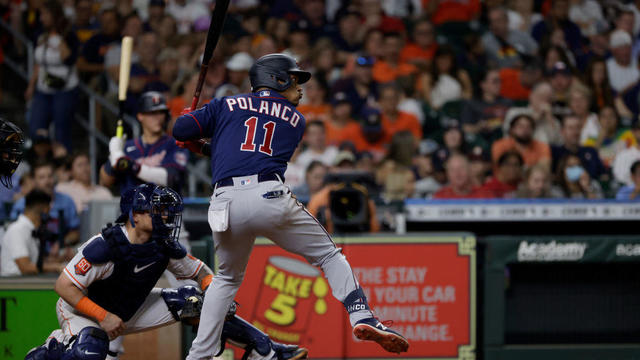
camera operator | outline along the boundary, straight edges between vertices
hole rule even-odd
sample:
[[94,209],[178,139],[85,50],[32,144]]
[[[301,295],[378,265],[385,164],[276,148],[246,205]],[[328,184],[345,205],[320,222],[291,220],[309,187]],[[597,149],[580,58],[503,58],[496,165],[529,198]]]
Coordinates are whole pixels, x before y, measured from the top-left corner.
[[9,225],[0,243],[0,276],[11,276],[28,275],[46,272],[59,272],[64,268],[64,264],[45,260],[44,250],[46,241],[56,237],[46,229],[46,223],[42,220],[47,218],[50,208],[51,196],[42,190],[34,189],[25,196],[25,210],[14,222]]

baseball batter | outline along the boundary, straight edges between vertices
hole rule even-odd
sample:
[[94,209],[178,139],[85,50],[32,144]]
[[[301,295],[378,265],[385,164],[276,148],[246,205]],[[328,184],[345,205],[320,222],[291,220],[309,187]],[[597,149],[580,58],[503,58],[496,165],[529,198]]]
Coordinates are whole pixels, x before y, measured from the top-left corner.
[[[250,80],[253,93],[231,96],[213,100],[201,108],[178,118],[173,129],[173,136],[191,150],[210,151],[214,192],[211,197],[208,218],[213,234],[219,269],[206,293],[199,329],[188,356],[187,360],[208,359],[217,352],[225,314],[242,281],[256,236],[265,236],[286,250],[305,257],[311,264],[322,268],[336,298],[343,303],[349,315],[354,335],[360,339],[377,341],[386,351],[399,353],[408,349],[409,344],[403,336],[384,325],[373,316],[365,296],[344,256],[321,225],[295,198],[283,183],[287,163],[301,140],[305,129],[305,118],[295,109],[302,96],[301,84],[309,80],[312,74],[301,69],[292,57],[282,54],[269,54],[258,59],[250,70]],[[202,138],[212,138],[210,146],[200,147]]]
[[139,101],[137,118],[142,128],[142,135],[138,138],[129,140],[115,136],[110,139],[109,146],[109,159],[102,167],[100,173],[100,183],[108,187],[118,182],[121,194],[137,185],[147,182],[167,186],[179,192],[184,181],[184,173],[188,158],[188,152],[176,146],[174,139],[166,133],[166,127],[170,118],[166,100],[161,93],[153,91],[143,93]]
[[[177,241],[181,220],[182,200],[176,192],[166,187],[149,184],[143,184],[124,194],[120,201],[122,214],[114,226],[108,226],[99,234],[87,241],[69,263],[57,280],[55,290],[60,296],[56,308],[60,329],[54,331],[44,345],[33,350],[27,355],[26,360],[92,360],[115,359],[118,355],[113,342],[108,342],[121,335],[143,331],[170,324],[180,320],[198,318],[203,294],[197,287],[187,286],[176,289],[153,288],[166,268],[180,278],[195,278],[204,290],[211,283],[212,271],[199,260],[189,255]],[[245,346],[250,359],[269,359],[290,360],[306,358],[307,350],[271,342],[269,338],[232,313],[227,319],[223,333],[225,338]]]

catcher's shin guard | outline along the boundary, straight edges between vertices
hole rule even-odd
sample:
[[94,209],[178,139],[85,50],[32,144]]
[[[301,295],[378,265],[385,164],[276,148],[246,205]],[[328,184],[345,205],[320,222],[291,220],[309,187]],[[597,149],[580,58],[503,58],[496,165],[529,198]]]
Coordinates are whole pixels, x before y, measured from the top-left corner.
[[243,319],[235,315],[233,316],[227,316],[222,329],[220,352],[215,356],[219,356],[224,350],[226,341],[245,349],[245,358],[253,349],[259,354],[265,356],[271,352],[271,341],[267,335]]

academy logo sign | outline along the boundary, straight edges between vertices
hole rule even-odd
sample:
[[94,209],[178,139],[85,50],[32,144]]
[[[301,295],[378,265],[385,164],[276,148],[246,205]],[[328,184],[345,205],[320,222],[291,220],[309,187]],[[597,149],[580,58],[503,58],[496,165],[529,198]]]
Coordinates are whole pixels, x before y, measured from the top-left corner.
[[528,262],[537,261],[541,262],[554,261],[577,261],[583,258],[587,245],[586,243],[578,242],[557,243],[559,242],[553,241],[544,243],[540,242],[530,243],[526,241],[521,241],[518,248],[517,257],[518,261],[523,262]]
[[640,244],[617,244],[616,247],[616,256],[630,257],[639,256],[640,256]]

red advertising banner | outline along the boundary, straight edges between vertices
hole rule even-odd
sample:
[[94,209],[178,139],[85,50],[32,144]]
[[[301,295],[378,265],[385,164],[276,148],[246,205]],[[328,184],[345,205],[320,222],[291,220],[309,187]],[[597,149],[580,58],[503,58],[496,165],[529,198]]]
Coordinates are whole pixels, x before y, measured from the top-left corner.
[[[288,253],[264,238],[256,242],[243,284],[235,299],[241,304],[238,313],[277,341],[305,346],[310,350],[309,358],[337,359],[388,358],[417,359],[475,359],[475,239],[471,236],[444,236],[399,237],[339,238],[334,239],[342,248],[376,315],[382,320],[393,320],[392,327],[402,333],[410,342],[409,352],[398,355],[387,353],[374,343],[359,341],[352,335],[347,313],[342,304],[332,296],[329,286],[321,271],[310,265],[301,257]],[[243,352],[236,351],[234,357],[239,360]]]

